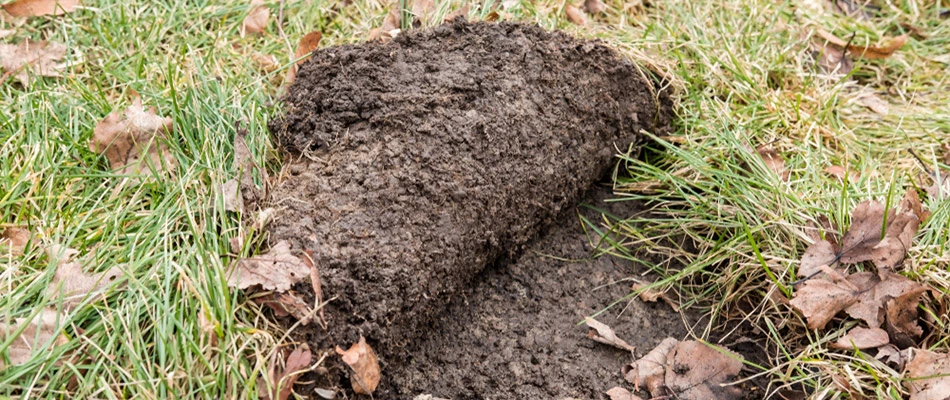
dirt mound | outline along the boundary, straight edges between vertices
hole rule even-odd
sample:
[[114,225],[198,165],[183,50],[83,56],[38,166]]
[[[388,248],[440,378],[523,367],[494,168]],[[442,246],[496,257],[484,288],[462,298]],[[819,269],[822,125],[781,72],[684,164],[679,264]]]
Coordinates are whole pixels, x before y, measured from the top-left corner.
[[402,365],[408,360],[408,346],[431,331],[433,322],[484,269],[504,257],[516,257],[527,243],[547,229],[563,210],[572,209],[591,184],[602,177],[616,151],[641,141],[640,129],[662,133],[671,119],[669,96],[657,92],[642,70],[597,42],[583,41],[528,25],[505,23],[469,23],[458,20],[429,30],[409,32],[388,43],[370,43],[321,49],[303,66],[284,100],[287,113],[269,126],[291,158],[285,163],[289,176],[278,185],[270,197],[279,214],[269,228],[271,243],[287,239],[297,251],[310,251],[320,271],[324,299],[334,299],[326,308],[328,331],[317,328],[307,335],[316,348],[353,343],[363,334],[380,354],[384,368]]

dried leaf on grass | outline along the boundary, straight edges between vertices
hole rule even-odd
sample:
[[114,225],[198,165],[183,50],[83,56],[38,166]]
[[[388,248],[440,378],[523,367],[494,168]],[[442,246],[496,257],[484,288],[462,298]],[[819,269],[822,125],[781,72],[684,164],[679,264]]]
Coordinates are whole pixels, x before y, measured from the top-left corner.
[[810,44],[812,51],[817,54],[818,58],[817,62],[819,67],[827,73],[833,73],[846,75],[852,72],[854,67],[853,61],[847,55],[843,49],[832,45],[827,45],[827,42],[821,42],[814,39]]
[[565,7],[565,13],[569,21],[576,25],[583,26],[587,24],[587,17],[585,13],[581,10],[571,4],[567,4]]
[[910,400],[946,400],[950,391],[950,355],[943,353],[937,353],[922,349],[916,351],[914,357],[906,366],[904,384],[910,392]]
[[863,94],[856,99],[859,104],[866,107],[872,111],[880,115],[887,115],[889,112],[889,107],[888,103],[875,94]]
[[910,348],[902,350],[892,344],[888,344],[879,348],[875,358],[882,361],[895,369],[895,370],[902,371],[907,362],[912,356],[911,352],[918,349]]
[[253,301],[258,304],[269,307],[273,310],[275,316],[280,317],[292,316],[300,321],[302,325],[309,325],[312,310],[308,304],[300,298],[292,294],[271,292],[261,296],[253,297]]
[[878,328],[871,328],[855,327],[846,334],[830,345],[830,347],[838,349],[868,349],[880,347],[889,343],[889,338],[887,332]]
[[295,80],[300,65],[310,58],[309,55],[310,54],[317,49],[322,38],[322,33],[318,31],[312,31],[303,36],[299,42],[293,58],[295,60],[299,59],[288,71],[285,81],[286,84],[292,84]]
[[887,332],[891,338],[891,342],[901,348],[906,348],[915,345],[919,337],[923,334],[923,330],[918,324],[918,314],[917,310],[922,294],[929,289],[923,286],[919,286],[894,298],[888,299],[885,305],[886,314],[885,325]]
[[812,279],[805,282],[801,288],[797,290],[790,304],[806,318],[809,329],[821,329],[839,313],[856,302],[859,291],[852,285],[846,281],[833,282],[825,279]]
[[0,232],[0,256],[8,253],[14,255],[22,255],[28,243],[30,242],[32,235],[28,230],[17,227],[9,227]]
[[410,8],[413,18],[411,25],[412,27],[417,28],[425,25],[429,22],[430,14],[435,8],[436,3],[432,0],[412,0],[411,8]]
[[381,373],[377,357],[374,351],[366,342],[365,338],[361,336],[359,342],[351,346],[348,350],[344,351],[338,345],[335,349],[337,353],[345,363],[351,367],[353,372],[350,376],[350,381],[355,393],[360,394],[372,394],[378,385],[381,378]]
[[860,174],[856,171],[852,169],[847,169],[841,166],[833,165],[826,168],[824,172],[837,178],[843,181],[846,179],[852,182],[856,182],[860,178]]
[[645,302],[656,302],[657,300],[661,300],[671,307],[674,311],[679,312],[679,307],[666,293],[658,291],[654,289],[643,289],[649,286],[647,285],[639,283],[634,283],[631,288],[635,292],[639,291],[638,297]]
[[606,11],[607,7],[602,0],[585,0],[584,4],[584,8],[589,14],[595,15]]
[[902,296],[905,294],[917,291],[924,286],[907,278],[902,275],[885,271],[878,274],[867,272],[852,274],[847,279],[860,291],[856,302],[844,310],[852,318],[864,320],[872,328],[880,328],[884,323],[886,302],[890,299]]
[[639,389],[640,384],[644,384],[652,397],[671,396],[675,398],[691,400],[708,399],[741,399],[743,394],[737,387],[723,385],[736,377],[741,371],[743,364],[741,356],[726,349],[716,348],[697,341],[686,341],[680,342],[671,338],[666,338],[655,349],[626,369],[625,378]]
[[585,320],[585,324],[591,328],[588,332],[587,336],[591,339],[597,342],[613,346],[624,350],[635,351],[635,347],[616,336],[615,332],[608,326],[588,316]]
[[790,172],[785,167],[785,159],[769,144],[764,144],[757,147],[756,151],[767,168],[777,174],[781,180],[786,182],[789,180]]
[[[879,268],[894,268],[903,260],[919,228],[922,218],[928,217],[929,213],[923,209],[916,192],[910,188],[898,208],[889,210],[885,216],[885,206],[877,201],[866,201],[858,204],[852,212],[851,227],[841,240],[840,248],[825,240],[817,241],[809,247],[803,255],[797,276],[810,276],[816,273],[823,267],[828,267],[837,262],[847,265],[871,260]],[[885,235],[880,237],[883,226]]]
[[859,46],[839,38],[824,29],[818,28],[815,32],[816,35],[830,45],[835,46],[840,49],[846,49],[849,54],[855,57],[870,59],[884,59],[890,57],[906,43],[908,35],[903,35],[889,39],[885,39],[884,44],[880,46],[870,45]]
[[58,262],[53,262],[57,265],[52,281],[45,292],[52,299],[62,300],[63,308],[70,311],[88,298],[97,301],[105,297],[104,290],[121,278],[124,274],[120,268],[114,267],[104,272],[91,274],[84,273],[79,262],[70,261],[68,257]]
[[0,82],[4,80],[9,76],[13,76],[26,87],[30,81],[30,75],[50,77],[60,77],[62,72],[66,67],[65,63],[59,62],[64,58],[67,49],[65,45],[53,42],[43,41],[34,41],[27,39],[17,45],[9,44],[0,44],[0,64],[6,72]]
[[156,108],[152,107],[147,110],[143,107],[140,97],[136,94],[131,105],[123,113],[113,112],[97,125],[89,145],[90,149],[100,154],[104,154],[113,170],[120,174],[138,174],[151,168],[161,171],[173,172],[177,164],[165,142],[173,130],[173,122],[171,118],[158,116]]
[[6,12],[15,17],[28,17],[50,15],[60,15],[74,11],[81,2],[78,0],[18,0],[1,5]]
[[272,393],[263,393],[261,397],[270,400],[285,400],[289,398],[293,390],[293,386],[302,375],[302,371],[308,370],[312,359],[312,352],[305,346],[297,348],[287,356],[284,368],[280,371],[276,365],[271,365],[269,372],[271,381],[274,385]]
[[263,32],[266,29],[270,15],[270,9],[264,5],[264,0],[252,0],[249,5],[250,11],[243,21],[240,30],[240,35],[244,36],[248,34],[254,34]]
[[605,392],[610,400],[642,400],[642,398],[638,396],[633,394],[625,388],[619,387],[615,387],[610,389]]
[[285,241],[280,241],[265,254],[254,257],[238,260],[232,268],[228,276],[228,285],[241,289],[246,289],[252,286],[260,285],[263,290],[272,290],[284,292],[290,290],[293,284],[303,281],[310,276],[310,269],[302,259],[292,254],[289,243]]
[[[63,322],[63,317],[52,309],[44,308],[33,320],[28,321],[24,318],[14,319],[12,325],[0,321],[0,343],[8,341],[18,330],[23,329],[16,338],[11,341],[7,349],[10,365],[21,365],[29,361],[33,354],[49,350],[54,347],[66,344],[68,340],[59,327]],[[2,358],[0,358],[0,369],[7,367]]]

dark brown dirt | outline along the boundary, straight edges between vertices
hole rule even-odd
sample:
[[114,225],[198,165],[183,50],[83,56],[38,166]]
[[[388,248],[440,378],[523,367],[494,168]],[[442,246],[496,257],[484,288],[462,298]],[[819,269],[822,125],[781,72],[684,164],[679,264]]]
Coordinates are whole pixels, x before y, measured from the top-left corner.
[[[377,398],[398,398],[431,382],[430,388],[493,398],[507,398],[479,392],[493,387],[469,383],[461,376],[438,387],[435,379],[418,378],[434,370],[421,369],[419,350],[452,345],[447,341],[417,347],[441,329],[465,330],[459,323],[486,313],[458,317],[459,312],[477,312],[476,304],[503,302],[502,291],[536,279],[539,293],[560,290],[566,298],[522,305],[524,317],[542,317],[541,306],[564,307],[584,302],[586,309],[551,310],[557,330],[546,333],[505,322],[514,335],[532,333],[520,341],[514,336],[493,336],[454,346],[498,346],[499,351],[545,351],[568,359],[537,364],[515,352],[507,363],[522,363],[519,382],[534,382],[539,394],[565,391],[576,382],[542,385],[540,368],[583,368],[576,354],[560,343],[572,343],[559,334],[584,333],[582,328],[569,332],[565,327],[624,291],[597,291],[597,298],[568,299],[609,275],[599,267],[587,277],[562,280],[499,268],[493,271],[516,281],[495,284],[500,292],[474,292],[475,279],[487,281],[486,268],[516,259],[530,243],[575,205],[611,164],[616,150],[641,142],[640,129],[661,133],[667,129],[671,116],[669,95],[656,92],[637,67],[600,44],[522,24],[457,22],[428,30],[409,32],[390,42],[319,49],[303,67],[284,100],[288,112],[269,126],[289,156],[284,165],[288,174],[269,196],[278,216],[268,228],[271,243],[287,239],[296,250],[311,252],[320,271],[324,299],[335,298],[326,308],[328,330],[311,326],[297,333],[317,350],[353,343],[363,334],[377,351],[390,383],[384,383]],[[621,356],[588,343],[577,344],[591,352],[603,352],[615,372]],[[476,362],[469,369],[499,370],[496,365],[467,356],[456,363]],[[583,373],[564,373],[563,379],[584,379]],[[451,358],[430,360],[452,369]],[[593,393],[601,387],[580,386],[580,393]],[[414,369],[421,375],[394,377]],[[539,324],[541,320],[527,318],[522,324]],[[494,381],[501,386],[516,382]]]
[[[621,366],[632,361],[630,353],[591,340],[586,335],[588,328],[576,324],[630,293],[630,282],[621,281],[640,272],[631,262],[610,256],[591,258],[598,237],[588,237],[575,213],[562,218],[550,232],[528,248],[517,262],[491,268],[477,278],[477,284],[462,291],[449,306],[445,316],[430,326],[425,336],[411,346],[411,355],[406,365],[389,378],[392,384],[382,386],[378,399],[406,399],[422,393],[453,399],[606,399],[604,392],[614,386],[626,386],[621,374]],[[634,300],[614,307],[596,319],[611,326],[620,337],[638,349],[638,356],[642,356],[666,337],[684,338],[687,332],[681,317],[665,304],[649,304]],[[618,215],[634,215],[639,205],[633,202],[603,203],[608,191],[600,190],[584,202]],[[579,208],[591,221],[600,221],[600,214],[586,208]]]

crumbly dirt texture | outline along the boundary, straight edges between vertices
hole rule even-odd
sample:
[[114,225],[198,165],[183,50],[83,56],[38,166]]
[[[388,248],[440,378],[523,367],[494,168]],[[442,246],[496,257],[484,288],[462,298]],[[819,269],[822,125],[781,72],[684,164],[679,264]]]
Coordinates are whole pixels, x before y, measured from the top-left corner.
[[[629,261],[607,256],[593,258],[597,236],[588,236],[575,213],[568,213],[543,237],[528,247],[515,263],[502,262],[479,275],[477,282],[454,298],[443,318],[412,346],[410,363],[387,379],[391,384],[380,387],[379,399],[406,399],[421,393],[452,399],[607,399],[605,391],[615,386],[634,387],[623,380],[621,366],[635,361],[629,352],[595,342],[587,337],[588,328],[577,323],[631,292],[630,277],[643,272]],[[637,357],[646,354],[666,337],[685,338],[686,328],[681,316],[664,303],[647,303],[635,299],[617,305],[597,317],[598,321],[608,324],[618,336],[637,348]],[[634,215],[640,206],[633,202],[603,202],[610,195],[608,190],[597,190],[585,203],[616,215]],[[592,221],[601,221],[600,213],[584,206],[576,210]]]
[[470,23],[460,20],[434,28],[402,34],[396,40],[320,49],[304,64],[284,100],[287,112],[269,125],[289,157],[285,158],[286,175],[269,196],[278,214],[268,228],[271,243],[287,239],[296,251],[309,251],[319,269],[324,299],[334,299],[325,307],[328,330],[312,326],[297,332],[318,350],[353,343],[363,334],[379,354],[385,375],[412,362],[414,346],[440,328],[460,297],[466,295],[486,268],[521,254],[527,244],[547,230],[562,213],[573,210],[583,194],[612,167],[617,150],[641,143],[640,129],[661,133],[667,130],[672,112],[667,93],[658,92],[650,72],[623,59],[599,42],[581,40],[529,25],[506,23]]

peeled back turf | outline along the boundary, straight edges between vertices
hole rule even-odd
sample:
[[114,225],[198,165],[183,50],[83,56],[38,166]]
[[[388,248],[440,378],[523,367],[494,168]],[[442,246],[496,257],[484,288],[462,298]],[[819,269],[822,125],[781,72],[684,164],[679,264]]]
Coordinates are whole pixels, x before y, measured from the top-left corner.
[[287,113],[269,125],[289,156],[284,163],[289,174],[269,197],[279,213],[269,228],[271,243],[287,239],[296,251],[310,251],[319,270],[324,299],[336,298],[325,307],[328,331],[313,325],[307,336],[317,348],[356,343],[361,333],[380,354],[385,366],[406,362],[406,344],[438,327],[437,317],[451,298],[486,268],[504,257],[516,256],[526,243],[543,233],[558,214],[574,207],[582,194],[613,165],[612,156],[643,139],[639,131],[666,131],[671,115],[668,95],[658,91],[651,75],[598,42],[580,40],[533,26],[509,23],[470,23],[458,20],[432,29],[408,32],[387,43],[375,42],[322,49],[304,64],[284,100]]

